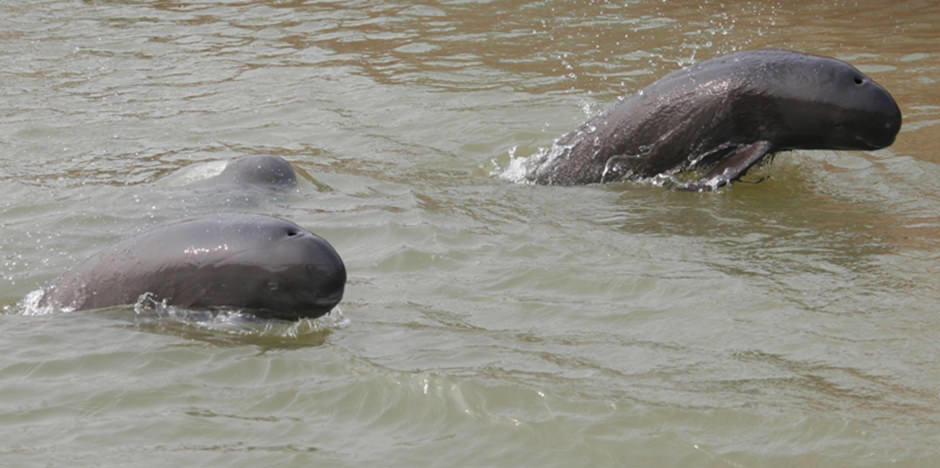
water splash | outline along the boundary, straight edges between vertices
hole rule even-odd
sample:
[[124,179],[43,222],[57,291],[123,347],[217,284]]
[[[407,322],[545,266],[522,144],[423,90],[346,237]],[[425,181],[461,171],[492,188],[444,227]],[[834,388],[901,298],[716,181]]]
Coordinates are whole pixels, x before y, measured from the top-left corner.
[[535,182],[528,176],[540,167],[551,164],[555,160],[560,157],[566,157],[574,147],[574,144],[559,144],[557,139],[550,148],[541,148],[535,153],[527,157],[514,157],[515,147],[510,153],[510,159],[505,169],[494,171],[496,176],[514,183],[531,184]]
[[611,157],[606,161],[605,166],[601,175],[600,183],[610,182],[629,179],[633,174],[630,169],[631,161],[640,158],[640,155],[616,155]]
[[348,325],[349,321],[338,307],[326,315],[313,319],[306,318],[295,321],[290,321],[271,319],[262,319],[245,310],[232,308],[190,309],[168,305],[165,300],[158,300],[148,293],[141,296],[133,306],[135,325],[141,328],[173,329],[188,328],[209,332],[213,334],[260,338],[301,339],[310,335],[319,335]]
[[46,292],[46,288],[40,288],[29,293],[7,312],[20,315],[29,316],[39,316],[48,315],[57,312],[67,313],[75,310],[72,308],[58,308],[48,305],[40,305],[40,301]]
[[[131,326],[140,330],[173,335],[220,344],[259,344],[271,347],[290,347],[320,345],[333,330],[345,328],[350,322],[338,306],[322,317],[312,319],[308,318],[292,321],[259,318],[246,310],[230,308],[190,309],[167,304],[166,300],[159,300],[149,293],[145,293],[132,305],[111,307],[87,312],[126,321],[131,311]],[[27,316],[41,316],[56,313],[73,313],[75,308],[59,308],[47,305],[39,305],[46,289],[41,288],[31,292],[7,312]]]
[[495,160],[496,168],[492,174],[497,176],[502,179],[515,183],[531,183],[526,177],[529,172],[530,162],[536,155],[534,155],[527,157],[511,157],[511,158],[505,168],[500,168]]
[[661,173],[649,178],[640,180],[640,182],[647,182],[655,186],[671,189],[690,191],[714,191],[718,189],[722,181],[720,177],[716,176],[706,180],[683,180],[672,174]]

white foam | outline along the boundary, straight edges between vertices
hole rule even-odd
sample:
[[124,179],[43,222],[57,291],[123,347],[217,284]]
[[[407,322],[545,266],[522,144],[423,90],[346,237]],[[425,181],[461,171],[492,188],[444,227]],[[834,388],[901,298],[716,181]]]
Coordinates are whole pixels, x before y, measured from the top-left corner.
[[38,316],[47,315],[56,312],[70,312],[74,309],[68,308],[57,309],[49,305],[41,306],[39,304],[46,291],[43,287],[27,294],[24,298],[17,303],[14,308],[13,313],[26,316]]
[[350,322],[343,314],[340,308],[336,307],[325,315],[314,319],[302,319],[295,321],[268,319],[261,319],[246,310],[236,308],[190,309],[168,305],[165,300],[159,301],[148,293],[141,296],[134,305],[135,318],[138,325],[147,326],[173,325],[201,329],[214,333],[230,335],[261,337],[298,338],[332,329],[345,328]]
[[529,161],[535,155],[527,157],[519,157],[510,159],[505,169],[497,172],[498,177],[514,183],[529,183],[526,177],[529,169]]

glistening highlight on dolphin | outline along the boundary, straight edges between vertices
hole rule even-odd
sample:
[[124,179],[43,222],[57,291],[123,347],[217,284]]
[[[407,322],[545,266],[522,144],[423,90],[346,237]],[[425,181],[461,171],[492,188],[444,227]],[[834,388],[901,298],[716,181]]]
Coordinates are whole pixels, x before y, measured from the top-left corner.
[[172,305],[190,308],[241,308],[259,317],[293,320],[318,317],[330,311],[342,298],[346,280],[345,266],[339,255],[327,241],[289,221],[262,215],[238,214],[221,214],[164,225],[125,240],[99,252],[57,278],[41,298],[39,305],[80,310],[135,303],[145,292]]
[[262,189],[281,190],[294,188],[297,184],[297,178],[294,170],[288,162],[279,156],[269,155],[256,155],[245,157],[229,162],[221,173],[213,177],[191,184],[196,187],[218,187],[222,186],[241,187],[252,187]]
[[696,190],[713,190],[737,179],[767,155],[780,151],[797,149],[872,150],[892,145],[901,126],[901,113],[891,94],[851,65],[837,59],[784,50],[752,50],[713,58],[669,74],[556,140],[553,147],[529,158],[524,181],[541,184],[571,185],[641,179],[690,171],[700,175],[682,188]]

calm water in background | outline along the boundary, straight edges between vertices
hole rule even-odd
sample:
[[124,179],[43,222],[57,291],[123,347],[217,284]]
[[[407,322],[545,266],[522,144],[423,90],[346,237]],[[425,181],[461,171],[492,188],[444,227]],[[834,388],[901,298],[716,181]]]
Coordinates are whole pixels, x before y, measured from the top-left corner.
[[[807,2],[301,2],[166,2],[72,1],[0,2],[0,433],[2,466],[822,466],[928,466],[940,456],[940,155],[935,148],[940,134],[940,9],[934,1],[825,1]],[[905,117],[896,145],[877,152],[790,152],[759,171],[770,180],[714,193],[679,193],[641,183],[571,188],[515,185],[498,176],[514,157],[526,157],[615,101],[683,65],[733,51],[761,47],[793,48],[848,60],[893,92]],[[341,310],[324,320],[292,324],[176,319],[171,312],[129,308],[33,316],[23,300],[70,266],[110,243],[159,223],[222,210],[260,212],[289,218],[329,239],[346,260],[350,278]],[[281,195],[190,190],[185,183],[218,169],[220,161],[252,154],[280,154],[306,175],[297,191]]]

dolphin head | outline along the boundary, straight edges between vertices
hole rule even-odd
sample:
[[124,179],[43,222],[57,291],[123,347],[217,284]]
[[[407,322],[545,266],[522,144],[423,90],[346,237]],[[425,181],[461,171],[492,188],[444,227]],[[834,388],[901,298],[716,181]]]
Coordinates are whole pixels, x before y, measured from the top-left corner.
[[279,188],[293,188],[296,184],[296,176],[294,171],[287,161],[277,156],[260,155],[242,158],[228,164],[223,171],[217,176],[218,180],[240,185],[247,184],[258,187]]
[[257,284],[257,295],[246,300],[246,305],[261,311],[257,314],[293,320],[300,318],[315,318],[328,312],[338,304],[343,296],[346,280],[346,269],[341,257],[326,240],[292,223],[286,222],[283,226],[273,226],[272,245],[259,253],[264,256],[263,280]]
[[205,244],[214,246],[201,253],[197,247],[185,262],[193,273],[189,277],[198,287],[178,296],[179,302],[185,305],[197,307],[228,306],[249,309],[255,316],[293,320],[300,318],[313,318],[326,314],[342,300],[346,279],[345,265],[336,250],[324,239],[289,221],[258,215],[244,215],[234,216],[221,215],[197,222],[215,232]]
[[244,309],[257,317],[293,320],[316,317],[327,314],[343,297],[347,271],[340,256],[327,241],[292,222],[264,215],[233,213],[223,213],[162,225],[106,248],[60,276],[41,299],[43,305],[89,309],[135,303],[144,292],[175,306],[201,308],[229,308]]
[[902,123],[901,111],[893,98],[886,89],[851,65],[837,59],[787,51],[761,51],[767,54],[781,54],[774,60],[765,62],[757,79],[751,81],[753,93],[760,101],[757,105],[771,114],[771,121],[764,121],[762,133],[769,134],[777,149],[809,149],[872,150],[887,147],[893,143]]

